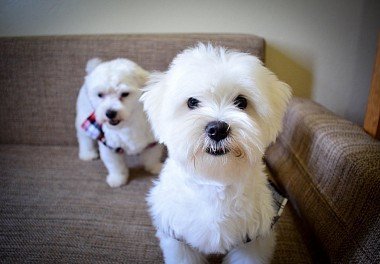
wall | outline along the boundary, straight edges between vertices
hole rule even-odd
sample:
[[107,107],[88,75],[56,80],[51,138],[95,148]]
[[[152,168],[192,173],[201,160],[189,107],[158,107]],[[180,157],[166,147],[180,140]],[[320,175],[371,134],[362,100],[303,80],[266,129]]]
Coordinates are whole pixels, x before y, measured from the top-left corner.
[[243,33],[255,34],[264,37],[267,43],[266,56],[266,64],[283,80],[293,87],[295,95],[314,99],[334,112],[359,124],[363,123],[373,66],[377,37],[380,27],[380,1],[374,0],[256,0],[249,1],[239,0],[231,1],[227,0],[203,1],[180,0],[176,1],[161,0],[151,1],[144,0],[110,1],[85,0],[79,1],[70,0],[60,1],[54,0],[50,1],[34,0],[36,1],[0,1],[0,36],[47,35],[119,33],[159,33],[204,32]]

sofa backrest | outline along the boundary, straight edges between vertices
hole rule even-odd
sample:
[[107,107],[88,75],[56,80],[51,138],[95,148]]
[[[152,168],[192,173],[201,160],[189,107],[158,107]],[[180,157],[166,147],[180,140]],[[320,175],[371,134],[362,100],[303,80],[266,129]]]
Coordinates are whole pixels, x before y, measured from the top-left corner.
[[21,37],[0,38],[0,123],[2,127],[0,131],[0,143],[11,144],[56,145],[75,145],[76,141],[74,125],[76,98],[84,79],[86,62],[94,56],[106,60],[122,57],[131,59],[149,71],[165,71],[173,58],[181,50],[198,42],[209,42],[250,53],[255,55],[262,59],[264,54],[264,40],[256,36],[236,34],[151,34],[149,35],[109,35],[75,36]]

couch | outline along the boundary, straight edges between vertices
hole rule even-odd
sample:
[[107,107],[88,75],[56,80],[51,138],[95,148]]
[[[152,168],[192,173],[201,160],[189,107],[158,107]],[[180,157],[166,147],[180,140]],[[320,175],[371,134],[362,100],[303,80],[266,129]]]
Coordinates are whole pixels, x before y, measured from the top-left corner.
[[[105,182],[106,170],[100,160],[85,162],[78,159],[74,123],[76,97],[84,78],[86,61],[94,57],[109,59],[120,57],[130,58],[148,70],[165,70],[177,52],[200,41],[219,44],[254,54],[263,60],[265,43],[262,38],[251,35],[205,34],[148,34],[142,35],[47,36],[43,37],[6,37],[0,38],[0,228],[0,263],[163,263],[162,256],[146,207],[145,196],[155,177],[140,169],[132,170],[129,184],[120,188],[112,189]],[[265,159],[273,179],[288,197],[289,201],[276,227],[277,243],[272,263],[380,263],[380,239],[380,142],[371,138],[359,127],[335,115],[316,103],[306,99],[294,98],[289,106],[284,122],[284,129],[278,139],[267,151]],[[221,256],[210,256],[211,263],[219,263]]]

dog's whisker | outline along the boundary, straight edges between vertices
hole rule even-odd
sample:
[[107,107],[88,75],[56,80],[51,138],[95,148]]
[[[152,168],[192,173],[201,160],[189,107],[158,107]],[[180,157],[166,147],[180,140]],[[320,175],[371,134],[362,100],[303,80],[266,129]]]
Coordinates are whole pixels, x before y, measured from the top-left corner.
[[196,169],[196,156],[194,153],[193,158],[193,165],[195,171]]

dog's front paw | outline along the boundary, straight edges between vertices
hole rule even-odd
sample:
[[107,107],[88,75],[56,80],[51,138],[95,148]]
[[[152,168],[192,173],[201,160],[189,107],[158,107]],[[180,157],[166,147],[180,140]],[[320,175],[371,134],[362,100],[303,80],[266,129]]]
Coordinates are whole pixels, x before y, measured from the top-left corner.
[[128,176],[123,174],[109,174],[106,180],[109,186],[113,188],[118,187],[119,187],[126,184],[128,179]]
[[89,161],[94,160],[98,158],[99,158],[99,156],[98,152],[94,149],[95,150],[80,150],[79,153],[79,158],[84,161]]
[[156,164],[149,166],[145,166],[145,169],[149,172],[153,174],[159,174],[162,168],[163,164],[161,163],[156,163]]
[[239,246],[230,251],[224,258],[222,264],[248,263],[263,264],[270,263],[274,251],[275,243],[275,233],[272,233],[267,236],[257,239]]

